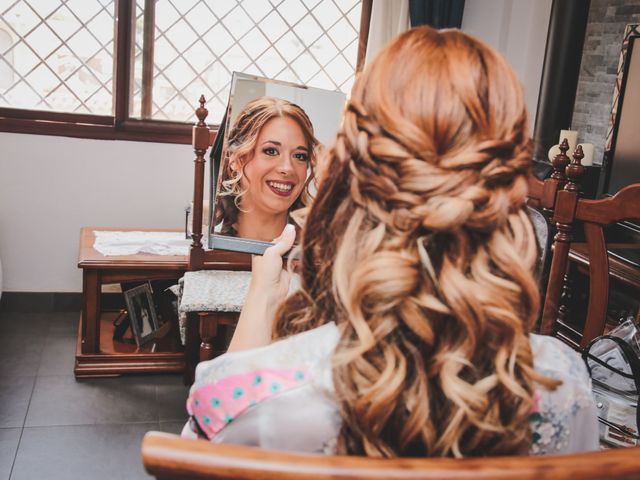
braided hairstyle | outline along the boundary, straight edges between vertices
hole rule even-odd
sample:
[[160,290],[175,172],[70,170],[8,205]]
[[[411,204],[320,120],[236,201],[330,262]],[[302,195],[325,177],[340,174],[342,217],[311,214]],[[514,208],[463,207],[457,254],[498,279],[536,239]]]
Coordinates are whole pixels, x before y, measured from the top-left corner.
[[215,214],[215,225],[221,224],[221,234],[226,235],[237,236],[236,226],[241,208],[242,197],[247,192],[241,188],[241,180],[245,175],[245,167],[251,161],[261,129],[273,118],[288,117],[295,121],[300,127],[306,140],[309,153],[309,163],[311,171],[306,184],[300,195],[291,206],[291,211],[303,208],[310,203],[311,199],[309,188],[314,176],[314,169],[319,143],[315,137],[312,123],[303,109],[295,104],[283,99],[264,96],[253,100],[245,105],[243,109],[238,115],[229,133],[222,174],[219,183],[216,209]]
[[528,419],[536,386],[554,388],[559,383],[535,372],[528,336],[539,308],[538,288],[533,273],[537,257],[535,236],[524,206],[530,158],[526,111],[519,82],[504,60],[487,45],[461,32],[419,27],[404,33],[384,49],[356,81],[338,137],[319,170],[319,190],[306,220],[301,247],[301,289],[280,305],[273,330],[276,339],[334,321],[343,329],[333,360],[333,382],[344,422],[338,440],[338,452],[374,456],[477,456],[527,453],[532,441]]

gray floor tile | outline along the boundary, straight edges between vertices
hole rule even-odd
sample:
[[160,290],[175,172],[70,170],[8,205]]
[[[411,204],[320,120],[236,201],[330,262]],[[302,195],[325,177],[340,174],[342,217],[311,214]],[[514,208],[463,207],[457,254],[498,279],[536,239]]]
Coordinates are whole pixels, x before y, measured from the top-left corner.
[[18,427],[22,427],[24,423],[33,389],[35,377],[13,376],[0,376],[0,428]]
[[156,422],[159,418],[156,396],[156,385],[152,376],[131,376],[77,381],[73,376],[45,376],[37,378],[26,421],[26,426],[78,425],[95,424],[114,424]]
[[9,480],[10,475],[20,438],[21,428],[10,428],[8,429],[0,429],[0,480]]
[[48,319],[46,315],[33,313],[5,312],[0,312],[0,336],[4,333],[18,333],[38,335],[42,335],[47,332],[48,324]]
[[25,428],[21,440],[11,478],[13,480],[30,480],[40,478],[51,480],[66,480],[90,478],[96,480],[120,478],[130,480],[151,478],[145,473],[141,458],[141,444],[144,434],[149,430],[157,430],[157,423],[152,424],[69,426]]
[[37,373],[38,376],[60,375],[65,376],[72,375],[75,361],[76,342],[77,342],[75,335],[60,333],[48,333],[41,355],[40,364]]
[[48,314],[48,334],[62,334],[69,335],[75,338],[77,337],[80,314],[79,312],[54,312]]
[[39,366],[40,358],[46,335],[45,333],[37,334],[31,334],[20,332],[2,332],[0,335],[0,376],[10,375],[13,376],[35,376]]
[[158,376],[156,386],[159,421],[185,421],[187,415],[186,408],[186,402],[188,395],[190,389],[183,384],[182,373],[175,375],[166,375]]

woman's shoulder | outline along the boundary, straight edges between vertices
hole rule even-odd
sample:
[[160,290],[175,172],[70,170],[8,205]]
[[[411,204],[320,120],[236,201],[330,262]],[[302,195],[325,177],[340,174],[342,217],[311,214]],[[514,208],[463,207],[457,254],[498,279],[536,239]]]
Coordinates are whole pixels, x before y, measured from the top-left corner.
[[536,388],[535,406],[530,417],[533,438],[531,452],[536,454],[577,452],[596,449],[598,445],[598,430],[595,406],[591,389],[591,381],[584,362],[578,353],[558,339],[549,336],[531,335],[530,342],[534,358],[534,368],[538,373],[562,382],[554,389],[548,390],[543,387]]
[[[538,372],[550,377],[562,380],[566,377],[572,378],[587,379],[589,378],[584,362],[578,352],[577,352],[560,340],[554,337],[544,335],[530,334],[530,343],[534,358],[534,367]],[[590,389],[590,383],[585,386]]]
[[265,369],[301,368],[309,370],[325,366],[327,360],[335,350],[339,337],[339,333],[335,323],[331,322],[320,327],[291,336],[262,347],[234,352],[228,352],[212,360],[198,363],[193,388],[216,381],[228,376],[251,372],[255,370]]
[[[339,417],[332,397],[333,388],[330,358],[338,342],[339,332],[335,324],[331,323],[312,330],[295,335],[263,347],[228,353],[213,360],[200,363],[196,370],[196,378],[187,401],[187,410],[192,419],[185,431],[211,439],[290,450],[301,448],[306,451],[319,450],[328,439],[334,438],[339,424]],[[316,422],[311,433],[301,437],[298,431],[301,420]],[[281,435],[274,435],[275,431],[292,433]],[[305,440],[298,445],[295,440]]]

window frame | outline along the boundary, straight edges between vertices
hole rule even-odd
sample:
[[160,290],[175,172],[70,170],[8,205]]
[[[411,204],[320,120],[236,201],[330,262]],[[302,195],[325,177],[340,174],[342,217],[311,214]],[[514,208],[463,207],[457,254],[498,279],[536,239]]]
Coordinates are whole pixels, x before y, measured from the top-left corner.
[[[135,22],[135,0],[114,0],[116,10],[113,87],[114,115],[101,115],[66,113],[61,112],[0,107],[0,132],[5,132],[116,140],[143,141],[165,143],[191,144],[192,123],[132,118],[128,113],[132,98]],[[356,71],[361,71],[364,64],[373,0],[362,0],[362,5]],[[154,19],[155,1],[145,0],[144,45],[143,56],[153,59],[153,48],[154,42],[148,43],[149,38],[154,39],[155,24]],[[153,71],[143,66],[143,112],[145,100],[145,85],[149,84]],[[194,112],[198,105],[198,99],[194,99]],[[148,61],[142,65],[151,65]],[[212,128],[217,131],[217,125]]]

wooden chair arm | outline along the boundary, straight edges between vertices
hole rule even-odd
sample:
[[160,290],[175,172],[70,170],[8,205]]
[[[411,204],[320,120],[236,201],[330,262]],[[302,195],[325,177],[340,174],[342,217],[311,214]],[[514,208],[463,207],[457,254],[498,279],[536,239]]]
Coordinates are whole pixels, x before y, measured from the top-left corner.
[[206,441],[183,439],[175,435],[157,432],[148,432],[142,443],[142,455],[146,471],[162,480],[179,479],[214,479],[257,480],[278,479],[282,480],[303,479],[314,480],[361,479],[475,479],[529,479],[552,478],[557,480],[594,479],[640,479],[640,447],[611,450],[570,455],[526,456],[457,459],[441,458],[419,459],[379,459],[359,457],[300,454],[272,451],[250,447],[225,444],[214,444]]

